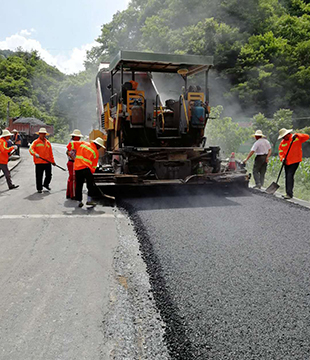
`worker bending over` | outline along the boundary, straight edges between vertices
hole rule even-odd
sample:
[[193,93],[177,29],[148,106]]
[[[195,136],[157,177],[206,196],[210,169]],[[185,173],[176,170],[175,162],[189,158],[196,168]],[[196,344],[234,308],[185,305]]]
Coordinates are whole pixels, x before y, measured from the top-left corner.
[[[42,193],[42,190],[44,186],[47,190],[51,190],[50,185],[49,187],[52,177],[52,170],[51,165],[55,166],[55,163],[51,144],[45,137],[49,135],[45,128],[40,128],[40,130],[35,134],[39,135],[38,139],[34,140],[30,147],[29,151],[33,158],[35,165],[36,182],[36,186],[38,193]],[[45,178],[43,182],[43,175],[45,171]],[[42,188],[42,183],[44,184]]]
[[69,174],[67,185],[67,189],[66,196],[67,199],[75,199],[76,181],[74,167],[74,162],[76,157],[76,153],[78,148],[81,143],[80,141],[83,136],[80,130],[76,129],[75,129],[71,135],[72,136],[71,140],[68,144],[67,146],[67,150],[66,155],[67,153],[68,159],[67,166]]
[[19,187],[19,185],[14,185],[12,182],[10,172],[8,168],[8,164],[9,154],[11,152],[15,149],[16,151],[17,146],[13,146],[9,147],[7,146],[7,142],[10,138],[13,135],[7,130],[3,130],[3,132],[1,136],[0,137],[0,170],[2,170],[6,178],[7,184],[9,188],[10,189],[14,189]]
[[[292,134],[293,129],[287,129],[283,128],[279,131],[279,135],[278,139],[282,139],[282,140],[279,146],[279,155],[281,162],[285,161],[284,165],[285,171],[285,177],[286,195],[283,196],[284,199],[289,199],[293,198],[294,179],[295,173],[299,165],[302,160],[302,144],[309,139],[309,135],[305,134],[298,133]],[[290,147],[291,142],[292,146]]]
[[256,155],[253,167],[253,175],[255,182],[254,188],[260,189],[264,185],[264,181],[267,168],[268,161],[271,154],[271,147],[270,142],[266,139],[261,130],[257,130],[252,136],[254,136],[256,140],[251,149],[247,157],[243,162],[245,164],[255,152]]
[[90,143],[86,142],[82,142],[77,150],[76,156],[74,164],[74,168],[76,177],[76,193],[75,198],[79,203],[78,207],[83,207],[82,196],[82,192],[84,181],[86,180],[87,187],[88,191],[88,196],[86,205],[96,206],[96,202],[94,202],[92,198],[94,195],[94,181],[93,174],[97,166],[99,158],[99,151],[100,147],[105,148],[102,138],[99,137]]

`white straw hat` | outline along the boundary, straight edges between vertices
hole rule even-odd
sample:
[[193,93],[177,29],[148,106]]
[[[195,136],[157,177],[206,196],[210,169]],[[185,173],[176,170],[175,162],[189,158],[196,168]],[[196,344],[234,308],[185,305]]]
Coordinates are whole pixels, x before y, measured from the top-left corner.
[[266,138],[264,137],[266,137],[262,132],[261,130],[256,130],[255,134],[251,135],[254,137],[257,136]]
[[293,130],[294,129],[289,129],[283,128],[279,130],[279,135],[278,140],[284,137],[288,134],[292,132]]
[[13,132],[11,133],[17,133],[19,131],[15,129],[11,131]]
[[92,142],[102,147],[102,148],[106,148],[104,145],[104,140],[102,138],[98,137],[94,140],[92,140]]
[[81,137],[79,138],[83,137],[83,136],[80,130],[79,129],[75,129],[70,135],[73,137]]
[[3,130],[1,137],[0,135],[1,138],[4,137],[12,136],[13,135],[9,130],[5,129],[6,130]]
[[36,134],[45,133],[43,134],[49,135],[49,134],[46,129],[47,128],[40,128],[38,132],[36,132]]

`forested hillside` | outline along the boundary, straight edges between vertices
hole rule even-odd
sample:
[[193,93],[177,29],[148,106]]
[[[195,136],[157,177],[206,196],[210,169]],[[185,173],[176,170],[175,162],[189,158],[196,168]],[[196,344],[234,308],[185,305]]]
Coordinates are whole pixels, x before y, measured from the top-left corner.
[[10,116],[35,116],[55,126],[57,140],[61,140],[71,130],[76,127],[87,133],[96,120],[95,73],[99,62],[110,60],[120,49],[187,54],[213,55],[215,65],[210,75],[211,107],[221,105],[223,109],[221,116],[230,116],[234,121],[241,122],[246,119],[259,119],[259,125],[269,129],[268,121],[278,117],[280,109],[287,109],[286,115],[291,113],[285,124],[292,124],[299,129],[309,126],[310,82],[310,0],[135,0],[131,0],[127,10],[115,14],[111,22],[103,25],[97,40],[100,45],[89,52],[86,64],[86,70],[76,75],[67,76],[42,61],[36,52],[13,51],[5,50],[0,51],[0,119],[5,120],[8,100],[10,103]]
[[[115,14],[112,22],[104,25],[97,41],[101,44],[89,52],[86,65],[89,69],[100,60],[109,60],[120,49],[127,49],[145,51],[214,55],[215,63],[211,85],[217,89],[211,89],[211,105],[229,105],[234,112],[238,102],[239,113],[250,117],[260,112],[270,119],[276,111],[282,108],[292,109],[294,118],[307,117],[310,100],[310,0],[304,0],[132,0],[127,10]],[[309,124],[309,118],[295,121],[295,126],[301,128]]]
[[62,73],[54,67],[50,66],[41,59],[35,51],[29,53],[21,50],[14,52],[7,50],[0,50],[0,119],[4,128],[7,115],[7,104],[10,103],[10,117],[35,117],[49,124],[53,124],[55,129],[55,140],[60,141],[65,140],[69,132],[76,127],[88,134],[89,130],[96,119],[96,99],[94,85],[94,75],[90,70],[82,72],[77,75],[66,75]]

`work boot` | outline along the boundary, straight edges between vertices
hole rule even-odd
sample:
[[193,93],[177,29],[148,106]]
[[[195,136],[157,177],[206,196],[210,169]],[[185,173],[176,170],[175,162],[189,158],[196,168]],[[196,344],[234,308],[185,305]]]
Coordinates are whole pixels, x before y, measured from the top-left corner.
[[283,199],[292,199],[292,196],[291,196],[287,194],[283,196]]
[[20,185],[16,185],[12,184],[9,188],[9,190],[18,188],[19,186]]
[[51,189],[48,185],[46,186],[47,185],[43,185],[43,187],[50,191]]
[[89,201],[88,202],[87,200],[86,205],[91,206],[96,206],[97,204],[95,201],[91,200]]
[[255,189],[261,189],[261,186],[260,185],[256,185],[252,188]]
[[84,204],[82,203],[84,202],[80,202],[78,206],[78,207],[82,208]]
[[42,193],[42,190],[39,190],[36,192],[41,193]]

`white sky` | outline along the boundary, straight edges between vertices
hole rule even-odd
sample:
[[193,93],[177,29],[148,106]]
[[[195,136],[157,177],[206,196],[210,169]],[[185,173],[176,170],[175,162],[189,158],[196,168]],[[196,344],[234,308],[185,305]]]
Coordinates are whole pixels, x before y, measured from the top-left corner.
[[95,40],[100,34],[102,25],[111,21],[113,14],[126,8],[130,0],[116,0],[112,1],[104,0],[56,0],[52,1],[42,0],[17,0],[10,2],[0,3],[0,13],[3,15],[0,24],[0,49],[5,49],[14,50],[18,47],[22,47],[25,50],[37,50],[42,58],[49,64],[55,66],[63,72],[69,74],[76,73],[84,69],[83,62],[86,57],[86,51],[95,45]]

